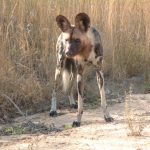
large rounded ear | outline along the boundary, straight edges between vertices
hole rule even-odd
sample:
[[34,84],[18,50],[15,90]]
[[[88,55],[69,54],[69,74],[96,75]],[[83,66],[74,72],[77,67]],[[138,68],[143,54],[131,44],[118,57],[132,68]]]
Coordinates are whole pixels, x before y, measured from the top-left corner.
[[81,30],[82,32],[86,32],[90,26],[90,20],[89,16],[85,13],[80,13],[76,15],[75,20],[75,26]]
[[71,27],[70,23],[66,17],[62,15],[58,15],[56,18],[56,21],[58,26],[62,31],[63,32],[64,32],[70,28]]

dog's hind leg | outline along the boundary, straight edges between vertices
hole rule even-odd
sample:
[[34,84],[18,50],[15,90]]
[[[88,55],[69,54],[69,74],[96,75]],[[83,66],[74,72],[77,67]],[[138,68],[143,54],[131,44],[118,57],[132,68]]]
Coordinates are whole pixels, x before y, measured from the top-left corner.
[[70,107],[76,109],[78,108],[78,106],[74,99],[73,94],[73,89],[74,77],[72,77],[70,85],[70,90],[69,88],[68,96],[70,104]]
[[100,92],[101,100],[101,106],[103,110],[104,116],[105,121],[108,122],[112,122],[113,120],[113,119],[110,115],[107,109],[107,104],[105,95],[104,84],[104,79],[103,72],[100,70],[98,68],[96,72],[97,76],[97,81]]

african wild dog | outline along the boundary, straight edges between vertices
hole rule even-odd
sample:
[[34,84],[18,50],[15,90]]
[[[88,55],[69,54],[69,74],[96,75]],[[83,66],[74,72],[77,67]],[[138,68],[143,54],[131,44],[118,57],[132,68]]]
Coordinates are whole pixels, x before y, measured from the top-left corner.
[[[104,88],[104,79],[102,71],[103,49],[101,40],[99,32],[93,27],[90,26],[90,19],[88,15],[84,13],[79,13],[75,18],[75,26],[71,25],[67,18],[64,16],[60,15],[56,17],[56,21],[58,25],[62,32],[58,38],[56,46],[57,54],[57,66],[55,72],[55,82],[52,97],[50,116],[54,116],[57,115],[56,108],[56,90],[58,82],[58,77],[62,72],[62,78],[65,92],[66,91],[68,91],[68,96],[70,101],[70,105],[75,108],[78,107],[77,120],[73,122],[73,126],[80,126],[82,114],[83,114],[83,97],[82,99],[83,91],[83,77],[82,77],[85,66],[90,63],[96,70],[97,79],[98,85],[100,91],[101,99],[101,104],[106,122],[110,122],[114,120],[113,119],[109,114],[107,107]],[[77,82],[78,102],[78,106],[76,104],[73,98],[72,89],[73,81],[76,73],[77,77]]]

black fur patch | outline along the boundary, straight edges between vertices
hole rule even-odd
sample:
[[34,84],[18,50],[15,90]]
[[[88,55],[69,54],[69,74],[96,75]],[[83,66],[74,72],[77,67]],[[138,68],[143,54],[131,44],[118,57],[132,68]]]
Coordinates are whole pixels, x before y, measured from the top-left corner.
[[64,65],[65,69],[67,69],[70,73],[71,71],[74,72],[76,71],[75,61],[71,58],[66,58],[65,63],[64,61]]
[[49,114],[50,117],[56,117],[57,116],[57,112],[55,111],[51,111]]
[[99,43],[97,43],[94,48],[95,54],[96,54],[95,58],[97,58],[99,56],[103,56],[103,49],[101,44]]
[[72,127],[80,127],[80,125],[81,123],[77,121],[75,121],[72,123]]
[[92,61],[89,61],[89,64],[92,64]]
[[77,109],[78,108],[78,104],[76,102],[75,104],[71,104],[70,107],[71,108]]

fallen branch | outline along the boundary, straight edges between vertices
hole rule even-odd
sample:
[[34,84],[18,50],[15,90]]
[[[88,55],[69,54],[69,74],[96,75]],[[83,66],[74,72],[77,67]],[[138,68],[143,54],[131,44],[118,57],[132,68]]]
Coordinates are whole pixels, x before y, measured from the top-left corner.
[[12,103],[21,115],[25,117],[25,115],[15,103],[10,97],[5,94],[2,94],[3,98],[4,97]]

